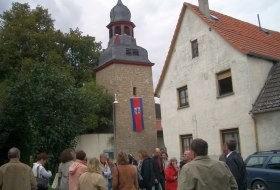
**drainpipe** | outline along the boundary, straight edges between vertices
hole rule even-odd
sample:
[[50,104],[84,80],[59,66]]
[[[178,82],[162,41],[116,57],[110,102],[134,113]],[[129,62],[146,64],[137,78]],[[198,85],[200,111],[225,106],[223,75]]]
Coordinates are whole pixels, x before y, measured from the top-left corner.
[[252,114],[253,124],[254,131],[255,137],[256,146],[256,150],[259,151],[259,144],[258,137],[258,133],[257,129],[255,116]]

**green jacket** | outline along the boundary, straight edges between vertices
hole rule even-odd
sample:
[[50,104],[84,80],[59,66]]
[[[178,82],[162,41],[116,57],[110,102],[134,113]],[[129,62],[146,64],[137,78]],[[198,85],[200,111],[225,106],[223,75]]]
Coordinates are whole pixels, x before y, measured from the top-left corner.
[[194,160],[184,165],[180,173],[178,184],[178,190],[238,190],[238,187],[234,177],[225,163],[211,159],[207,156],[197,156]]
[[36,180],[32,172],[32,168],[25,164],[24,164],[19,161],[10,161],[9,163],[5,164],[0,167],[0,189],[3,190],[32,190],[37,188],[37,185]]

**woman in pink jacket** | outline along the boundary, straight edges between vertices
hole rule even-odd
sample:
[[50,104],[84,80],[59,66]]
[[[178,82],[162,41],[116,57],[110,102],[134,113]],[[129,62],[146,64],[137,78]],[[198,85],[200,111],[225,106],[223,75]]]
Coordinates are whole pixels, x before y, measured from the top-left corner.
[[77,190],[78,183],[79,179],[80,176],[87,171],[87,167],[86,162],[87,162],[86,157],[86,153],[83,151],[81,150],[76,153],[76,160],[69,168],[69,190]]

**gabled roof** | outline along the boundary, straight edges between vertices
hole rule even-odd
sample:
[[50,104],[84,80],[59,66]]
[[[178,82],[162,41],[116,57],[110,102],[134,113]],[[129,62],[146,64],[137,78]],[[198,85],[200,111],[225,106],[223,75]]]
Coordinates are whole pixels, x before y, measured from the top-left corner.
[[251,113],[255,114],[267,112],[272,111],[280,110],[280,63],[276,63],[272,68],[269,75],[267,80],[257,99],[253,105],[253,110],[252,108]]
[[244,54],[258,57],[269,60],[276,61],[280,61],[280,33],[273,31],[265,29],[268,33],[268,34],[260,30],[258,26],[233,18],[214,11],[210,10],[210,14],[219,20],[212,19],[208,19],[202,14],[197,6],[188,3],[184,3],[178,21],[171,43],[165,63],[158,83],[155,92],[156,96],[161,86],[169,64],[175,44],[181,25],[186,8],[192,11],[202,20],[226,40],[230,44],[238,50]]

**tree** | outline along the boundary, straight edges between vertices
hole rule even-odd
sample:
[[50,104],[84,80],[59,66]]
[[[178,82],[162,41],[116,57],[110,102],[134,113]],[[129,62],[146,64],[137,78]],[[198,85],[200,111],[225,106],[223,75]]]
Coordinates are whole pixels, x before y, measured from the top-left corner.
[[69,64],[73,66],[72,69],[72,73],[75,79],[75,84],[77,87],[81,87],[83,83],[83,82],[88,81],[86,82],[90,81],[93,76],[94,76],[92,70],[97,66],[98,60],[99,55],[102,48],[100,43],[91,43],[96,40],[95,39],[95,38],[88,35],[86,36],[82,36],[82,32],[77,28],[74,30],[70,29],[70,33],[65,35],[65,51],[66,59]]
[[29,162],[30,155],[35,155],[42,151],[47,151],[55,159],[51,159],[52,167],[57,166],[57,162],[61,151],[66,148],[75,146],[75,137],[86,132],[107,131],[112,131],[112,125],[111,119],[112,113],[112,96],[106,93],[104,89],[96,85],[94,77],[93,70],[96,65],[101,49],[101,44],[96,42],[94,37],[88,36],[83,36],[79,29],[73,30],[71,28],[69,33],[64,34],[58,30],[54,29],[52,20],[47,10],[39,6],[31,10],[28,4],[13,3],[12,9],[0,15],[1,20],[0,25],[0,86],[4,91],[0,91],[0,135],[5,136],[6,140],[4,145],[0,143],[0,151],[7,150],[8,147],[17,146],[21,149],[23,161]]
[[3,110],[2,125],[2,131],[8,132],[11,136],[11,143],[20,147],[24,152],[28,152],[27,156],[39,152],[49,150],[49,152],[56,149],[61,150],[66,147],[73,147],[75,137],[79,134],[87,127],[83,125],[82,120],[88,116],[88,111],[90,108],[90,102],[77,89],[73,87],[71,77],[62,74],[49,64],[45,64],[31,63],[31,65],[25,67],[23,71],[19,75],[16,80]]
[[44,61],[46,58],[49,52],[56,48],[56,36],[58,32],[54,30],[53,23],[47,10],[44,10],[41,6],[31,11],[28,4],[13,3],[12,9],[9,11],[5,11],[0,17],[1,21],[0,26],[0,77],[3,79],[7,77],[12,72],[17,72],[20,70],[22,61],[27,58],[31,58],[40,61]]

